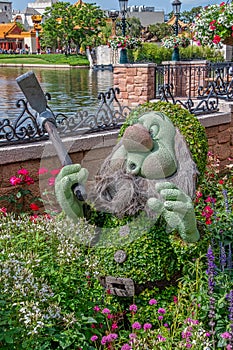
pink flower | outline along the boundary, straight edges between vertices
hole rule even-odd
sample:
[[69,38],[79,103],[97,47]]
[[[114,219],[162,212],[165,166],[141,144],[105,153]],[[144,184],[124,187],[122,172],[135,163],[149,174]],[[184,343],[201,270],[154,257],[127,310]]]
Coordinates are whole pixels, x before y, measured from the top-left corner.
[[97,312],[100,311],[100,307],[96,305],[97,306],[94,306],[93,310]]
[[22,181],[19,177],[13,176],[10,178],[10,181],[11,185],[15,186],[21,183]]
[[102,311],[103,314],[107,314],[111,313],[111,312],[108,308],[104,308]]
[[173,296],[173,301],[176,305],[178,302],[178,297],[177,296]]
[[30,173],[29,172],[27,169],[23,168],[21,169],[19,169],[17,173],[20,175],[22,175],[26,176]]
[[149,323],[145,323],[143,327],[143,328],[145,331],[151,329],[152,327],[153,326]]
[[138,322],[134,322],[132,325],[133,330],[134,329],[139,329],[137,330],[141,329],[141,324]]
[[229,332],[225,332],[221,334],[221,337],[224,339],[231,339],[231,334]]
[[60,171],[60,169],[54,169],[50,171],[50,172],[52,176],[56,176]]
[[119,328],[118,327],[117,323],[114,322],[111,327],[112,330]]
[[166,338],[159,334],[157,337],[160,342],[166,341]]
[[3,207],[0,208],[0,213],[3,213],[4,216],[7,216],[7,208]]
[[134,304],[133,304],[129,306],[129,310],[135,312],[137,311],[137,306]]
[[98,336],[97,335],[93,335],[90,340],[94,342],[97,340],[98,340]]
[[153,305],[157,304],[157,300],[156,299],[152,299],[149,301],[149,305]]
[[26,176],[25,179],[25,183],[26,181],[27,185],[34,184],[34,180],[29,176]]
[[128,344],[127,343],[125,344],[121,347],[121,350],[130,350],[133,348]]
[[136,333],[131,333],[130,335],[129,333],[129,337],[132,341],[132,339],[136,339],[137,337]]
[[158,315],[158,320],[162,320],[163,318],[163,316],[161,314],[159,317]]
[[48,172],[48,169],[46,168],[42,168],[44,167],[40,168],[38,171],[39,176],[40,175],[44,174]]
[[54,186],[55,182],[55,177],[52,177],[48,179],[48,185],[50,186]]

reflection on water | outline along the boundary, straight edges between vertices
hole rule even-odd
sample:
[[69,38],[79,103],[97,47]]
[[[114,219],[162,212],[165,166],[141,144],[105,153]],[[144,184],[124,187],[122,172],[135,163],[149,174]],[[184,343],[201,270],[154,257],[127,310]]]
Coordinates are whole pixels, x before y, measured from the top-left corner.
[[15,118],[19,115],[20,111],[16,106],[17,99],[24,98],[24,96],[15,79],[20,75],[25,73],[30,70],[33,70],[39,81],[42,87],[43,91],[51,94],[52,100],[48,103],[55,114],[59,113],[63,113],[67,115],[74,115],[77,111],[84,110],[88,110],[88,112],[93,112],[97,109],[99,102],[97,97],[99,92],[105,92],[113,86],[112,72],[108,70],[100,71],[102,70],[96,71],[86,68],[73,68],[69,69],[65,68],[58,69],[34,68],[10,68],[0,67],[0,119],[7,118]]

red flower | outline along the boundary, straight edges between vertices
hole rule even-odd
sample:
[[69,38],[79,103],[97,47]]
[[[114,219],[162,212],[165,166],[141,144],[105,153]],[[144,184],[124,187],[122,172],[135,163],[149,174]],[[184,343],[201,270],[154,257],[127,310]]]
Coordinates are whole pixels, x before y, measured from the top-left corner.
[[30,221],[33,221],[31,222],[36,223],[37,219],[39,216],[40,215],[35,214],[31,216],[30,217]]
[[214,35],[213,43],[216,44],[217,44],[221,41],[221,37],[220,36],[216,34],[217,35]]
[[209,225],[213,222],[208,218],[205,223],[208,225]]
[[220,7],[221,7],[225,5],[225,2],[221,2],[223,3],[220,3]]
[[17,173],[20,175],[22,175],[26,176],[30,173],[29,172],[27,169],[23,168],[21,169],[19,169]]
[[39,209],[38,205],[34,203],[31,203],[30,206],[31,210],[34,211],[38,211]]
[[19,177],[13,176],[10,178],[10,181],[11,185],[15,186],[16,185],[20,184],[22,181]]
[[26,176],[25,179],[25,181],[28,185],[33,184],[34,184],[34,180],[29,176]]
[[224,180],[220,179],[222,180],[219,180],[219,184],[223,185],[224,184]]

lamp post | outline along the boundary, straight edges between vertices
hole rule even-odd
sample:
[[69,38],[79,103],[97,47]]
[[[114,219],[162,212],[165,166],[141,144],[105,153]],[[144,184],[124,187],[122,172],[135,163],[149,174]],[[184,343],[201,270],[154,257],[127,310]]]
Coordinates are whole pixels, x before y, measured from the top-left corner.
[[[125,37],[126,35],[126,16],[127,12],[128,0],[119,0],[119,4],[120,10],[122,16],[121,17],[121,22],[122,36]],[[126,48],[122,48],[120,54],[120,63],[128,63],[127,53],[127,49]]]
[[[175,28],[174,32],[175,36],[178,36],[178,31],[179,33],[178,26],[178,21],[180,14],[181,4],[182,4],[180,0],[175,0],[172,2],[173,12],[175,16]],[[172,58],[173,61],[178,61],[180,60],[179,49],[178,47],[175,47],[173,51]]]
[[112,34],[111,34],[113,37],[116,36],[116,21],[119,15],[119,11],[115,10],[110,10],[108,13],[110,19],[111,17],[112,23]]

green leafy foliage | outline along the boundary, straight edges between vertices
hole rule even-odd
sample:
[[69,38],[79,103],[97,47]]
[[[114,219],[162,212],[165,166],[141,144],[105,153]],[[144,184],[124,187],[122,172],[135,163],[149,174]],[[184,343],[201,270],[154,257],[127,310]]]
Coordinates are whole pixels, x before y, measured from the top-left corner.
[[[143,43],[141,48],[137,49],[134,55],[134,62],[152,62],[160,64],[164,61],[170,61],[172,55],[173,49],[169,49],[160,46],[155,43]],[[193,45],[191,45],[185,48],[180,48],[180,59],[183,60],[205,59],[214,62],[224,61],[224,58],[222,54],[219,50],[212,49],[208,47],[204,47]]]

